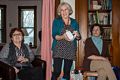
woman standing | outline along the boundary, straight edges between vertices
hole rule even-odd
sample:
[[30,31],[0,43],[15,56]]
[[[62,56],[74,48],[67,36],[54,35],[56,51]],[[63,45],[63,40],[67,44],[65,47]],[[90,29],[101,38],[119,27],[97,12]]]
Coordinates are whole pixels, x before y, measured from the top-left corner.
[[[55,19],[54,19],[53,23],[52,32],[53,42],[52,46],[53,54],[53,71],[51,80],[58,80],[56,79],[60,76],[62,64],[62,63],[64,59],[63,75],[63,79],[68,80],[70,80],[70,70],[73,63],[73,60],[75,60],[77,46],[76,39],[79,39],[80,37],[79,32],[79,28],[78,24],[75,19],[71,18],[70,17],[70,16],[73,12],[71,7],[68,3],[64,2],[62,3],[58,6],[57,12],[60,17]],[[70,40],[66,34],[66,30],[71,32],[72,34],[76,36],[77,37],[73,40]]]
[[90,38],[86,39],[85,44],[85,55],[83,63],[83,67],[87,70],[90,71],[88,70],[93,71],[97,71],[98,73],[98,75],[97,80],[107,80],[108,77],[108,80],[116,80],[116,78],[111,66],[111,65],[108,59],[109,55],[108,51],[108,47],[107,43],[103,38],[102,40],[102,36],[103,30],[101,26],[96,24],[97,25],[92,26],[90,30],[92,36]]

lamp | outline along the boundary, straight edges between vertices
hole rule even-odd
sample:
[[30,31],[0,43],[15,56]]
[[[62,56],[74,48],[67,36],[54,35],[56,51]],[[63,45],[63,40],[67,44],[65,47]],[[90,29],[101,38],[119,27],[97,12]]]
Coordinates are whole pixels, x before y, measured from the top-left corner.
[[24,35],[24,36],[28,36],[29,35],[26,29],[24,28],[20,29],[23,31]]

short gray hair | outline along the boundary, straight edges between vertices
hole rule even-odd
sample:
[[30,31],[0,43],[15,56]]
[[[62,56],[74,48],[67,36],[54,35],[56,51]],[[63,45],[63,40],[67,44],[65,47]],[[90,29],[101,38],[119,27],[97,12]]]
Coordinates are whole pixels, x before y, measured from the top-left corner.
[[61,9],[61,7],[65,5],[68,9],[69,10],[69,14],[70,16],[73,12],[72,7],[70,6],[71,5],[66,2],[61,2],[63,3],[60,3],[57,9],[57,13],[60,17],[61,13],[60,15]]

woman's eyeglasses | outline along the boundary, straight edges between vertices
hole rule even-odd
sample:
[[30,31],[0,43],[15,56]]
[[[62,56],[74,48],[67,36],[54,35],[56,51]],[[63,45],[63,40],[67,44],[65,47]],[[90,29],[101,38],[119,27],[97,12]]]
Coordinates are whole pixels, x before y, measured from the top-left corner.
[[20,33],[18,34],[13,34],[13,36],[22,36],[22,34]]

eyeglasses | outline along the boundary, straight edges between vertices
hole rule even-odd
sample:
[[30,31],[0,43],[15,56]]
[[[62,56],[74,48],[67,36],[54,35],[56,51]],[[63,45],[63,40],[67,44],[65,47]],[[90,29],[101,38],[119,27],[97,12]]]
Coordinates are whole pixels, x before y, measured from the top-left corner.
[[61,9],[61,12],[67,11],[69,9],[65,8],[67,9]]
[[13,34],[13,36],[22,36],[22,34],[20,33],[18,34]]

